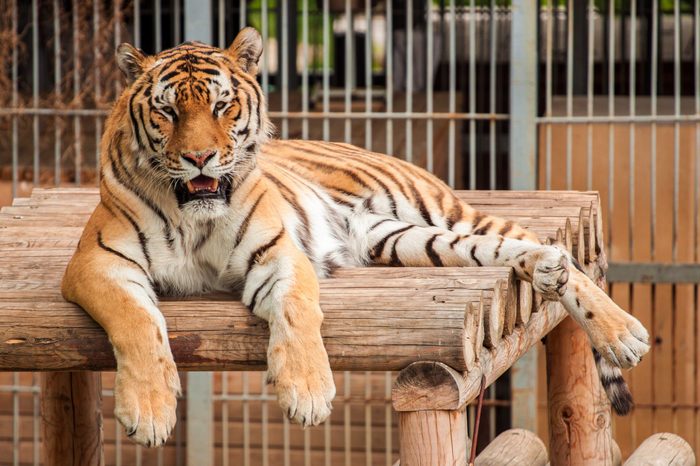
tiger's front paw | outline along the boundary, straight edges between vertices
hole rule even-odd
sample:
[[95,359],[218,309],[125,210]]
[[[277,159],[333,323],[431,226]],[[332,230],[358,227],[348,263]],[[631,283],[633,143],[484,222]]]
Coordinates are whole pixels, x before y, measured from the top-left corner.
[[165,443],[176,422],[176,413],[177,397],[181,392],[180,383],[175,364],[172,358],[161,357],[158,362],[151,367],[146,369],[133,367],[126,362],[117,372],[115,384],[115,416],[124,427],[128,436],[138,443],[147,447],[161,446]]
[[569,259],[565,253],[556,247],[548,247],[546,251],[541,253],[535,264],[532,281],[533,288],[543,296],[543,298],[550,300],[558,300],[566,291],[569,278]]
[[637,319],[620,309],[618,313],[605,316],[605,322],[591,332],[591,338],[594,348],[607,360],[612,364],[621,368],[630,368],[636,366],[650,349],[648,332]]
[[270,347],[268,354],[268,382],[274,385],[280,406],[290,420],[305,427],[319,425],[331,414],[332,407],[331,402],[335,395],[335,387],[327,356],[319,335],[318,342],[307,345],[288,342],[280,343]]

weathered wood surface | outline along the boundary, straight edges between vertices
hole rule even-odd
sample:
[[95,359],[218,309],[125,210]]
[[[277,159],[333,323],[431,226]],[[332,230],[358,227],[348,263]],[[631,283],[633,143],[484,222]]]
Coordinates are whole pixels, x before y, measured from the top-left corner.
[[47,466],[104,466],[104,458],[102,449],[103,439],[103,431],[101,407],[101,381],[99,373],[89,372],[58,372],[56,373],[42,373],[41,378],[42,456],[42,463]]
[[626,466],[695,466],[696,462],[695,454],[691,446],[680,436],[670,433],[657,433],[646,439],[633,453],[624,464]]
[[401,371],[394,384],[392,391],[392,405],[399,413],[399,430],[400,464],[406,466],[431,466],[435,465],[462,466],[466,464],[469,439],[467,432],[466,400],[467,392],[463,375],[445,364],[434,362],[416,362]]
[[[472,372],[471,386],[485,372],[490,382],[565,316],[560,308],[543,316],[536,312],[540,298],[518,288],[509,269],[430,268],[426,269],[347,269],[322,282],[322,306],[326,316],[322,330],[333,368],[352,370],[398,370],[417,360],[443,361],[458,370],[465,370],[478,360],[480,370]],[[80,309],[63,301],[58,290],[59,281],[80,235],[81,229],[98,200],[97,190],[88,188],[35,189],[30,199],[17,199],[14,206],[0,211],[0,351],[0,370],[103,370],[115,368],[112,353],[104,333]],[[251,369],[264,367],[267,327],[230,295],[192,299],[163,300],[161,306],[169,326],[171,342],[176,359],[182,369]],[[478,210],[514,219],[544,238],[553,236],[571,218],[572,227],[585,233],[580,242],[586,244],[584,261],[597,260],[600,256],[595,232],[599,229],[597,193],[484,192],[460,192]],[[498,351],[489,351],[481,346],[484,341]]]
[[524,429],[510,429],[498,435],[476,458],[474,464],[476,466],[544,466],[548,464],[548,457],[546,447],[536,434]]

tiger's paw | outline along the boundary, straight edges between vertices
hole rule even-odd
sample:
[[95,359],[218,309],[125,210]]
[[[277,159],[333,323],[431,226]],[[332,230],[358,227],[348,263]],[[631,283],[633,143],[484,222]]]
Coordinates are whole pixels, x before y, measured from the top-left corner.
[[301,344],[295,345],[288,342],[278,344],[270,347],[268,354],[268,382],[274,385],[277,395],[279,404],[283,411],[290,420],[305,427],[318,425],[327,419],[332,409],[331,403],[336,391],[326,352],[319,337],[319,342],[308,346]]
[[558,300],[563,296],[566,291],[569,278],[569,268],[570,260],[564,252],[555,247],[548,247],[546,251],[541,254],[535,263],[532,281],[533,288],[547,300]]
[[172,357],[168,358],[163,357],[153,366],[145,370],[138,370],[125,363],[120,368],[117,373],[115,383],[115,416],[125,428],[127,436],[138,443],[147,447],[163,446],[176,423],[176,412],[177,398],[181,392],[179,377]]
[[597,329],[591,332],[591,339],[595,348],[607,361],[616,366],[624,369],[636,366],[650,349],[648,332],[637,319],[620,309],[616,315],[606,315],[604,323]]

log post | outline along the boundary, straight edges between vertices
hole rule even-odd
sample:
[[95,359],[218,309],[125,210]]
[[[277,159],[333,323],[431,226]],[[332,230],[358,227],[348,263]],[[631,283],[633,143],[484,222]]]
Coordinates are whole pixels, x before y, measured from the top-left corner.
[[[613,461],[613,448],[610,407],[601,385],[587,335],[569,316],[546,337],[546,348],[548,383],[548,404],[550,432],[550,457],[552,466],[567,465],[610,465]],[[572,253],[573,237],[571,224],[567,221],[567,226],[558,239]],[[589,260],[584,262],[590,276],[595,276],[594,269],[599,268],[593,257],[588,256]],[[580,229],[577,244],[584,253],[585,240]],[[557,303],[545,303],[546,306],[561,306]],[[595,235],[593,228],[589,228],[589,235]],[[584,258],[581,253],[575,257]],[[601,250],[600,246],[595,250]]]
[[42,452],[42,461],[45,466],[104,466],[104,460],[102,448],[103,440],[101,405],[101,384],[100,373],[92,372],[49,372],[41,374],[41,406],[43,447]]
[[696,460],[694,452],[692,448],[684,439],[677,435],[670,433],[657,433],[646,439],[633,453],[624,464],[624,466],[695,466]]
[[548,465],[548,457],[546,447],[536,434],[524,429],[510,429],[497,436],[476,458],[474,464],[476,466],[498,466],[502,465],[506,462],[511,465],[544,466]]
[[435,362],[415,362],[401,371],[392,390],[392,403],[399,416],[400,466],[435,466],[466,465],[469,445],[467,427],[466,404],[466,388],[463,376],[458,372],[444,364]]

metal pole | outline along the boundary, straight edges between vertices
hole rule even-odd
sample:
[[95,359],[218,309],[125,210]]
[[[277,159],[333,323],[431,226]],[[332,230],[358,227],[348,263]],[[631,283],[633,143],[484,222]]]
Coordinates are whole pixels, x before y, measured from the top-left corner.
[[[187,380],[187,450],[186,457],[188,466],[214,466],[213,441],[214,435],[214,417],[212,400],[213,390],[213,372],[189,372]],[[212,0],[184,0],[184,40],[189,41],[197,40],[209,44],[213,42]]]
[[536,171],[537,130],[536,126],[537,94],[537,11],[528,0],[512,0],[512,23],[510,82],[511,110],[510,139],[510,189],[534,189],[536,185]]
[[[510,188],[523,190],[536,188],[536,180],[537,128],[536,124],[537,100],[537,11],[528,0],[512,0],[512,22],[510,84],[511,113],[510,130]],[[512,426],[537,431],[537,406],[536,402],[537,384],[537,350],[534,346],[513,366],[511,374],[512,392]]]

